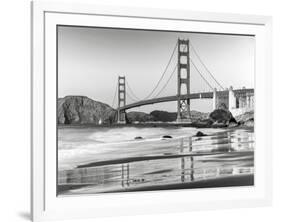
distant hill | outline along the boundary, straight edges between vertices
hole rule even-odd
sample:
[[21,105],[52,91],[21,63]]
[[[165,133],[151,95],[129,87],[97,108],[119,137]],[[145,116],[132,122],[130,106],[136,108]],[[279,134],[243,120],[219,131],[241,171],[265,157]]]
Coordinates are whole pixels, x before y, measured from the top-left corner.
[[177,113],[173,112],[169,112],[156,110],[154,111],[153,111],[149,114],[153,116],[155,122],[156,121],[165,122],[169,122],[176,121],[177,115]]
[[[129,122],[153,122],[151,121],[160,122],[171,122],[176,121],[177,117],[177,113],[175,112],[169,112],[157,110],[155,110],[148,114],[149,113],[139,112],[128,112],[127,115]],[[208,113],[204,113],[197,111],[191,111],[191,116],[193,121],[196,121],[206,119],[208,118]]]
[[139,112],[131,111],[133,112],[128,112],[127,114],[127,118],[129,122],[130,123],[134,122],[138,122],[142,123],[145,122],[149,122],[154,121],[154,117],[151,115],[144,112]]
[[[176,121],[177,117],[177,113],[175,112],[169,112],[156,110],[150,113],[150,115],[154,117],[154,121],[169,122]],[[192,110],[191,112],[190,110],[191,117],[193,121],[204,120],[202,119],[207,119],[209,114],[197,111]]]
[[113,108],[106,104],[101,102],[95,101],[85,96],[66,96],[66,97],[58,99],[58,124],[87,124],[89,123],[94,124],[98,124],[100,120],[104,123],[112,123],[114,119],[116,111]]

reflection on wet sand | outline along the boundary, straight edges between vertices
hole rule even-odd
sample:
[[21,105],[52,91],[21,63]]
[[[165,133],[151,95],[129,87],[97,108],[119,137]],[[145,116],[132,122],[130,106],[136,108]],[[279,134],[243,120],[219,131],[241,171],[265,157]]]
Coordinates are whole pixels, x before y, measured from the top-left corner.
[[[175,184],[186,184],[201,181],[207,181],[211,179],[221,178],[236,177],[240,175],[253,175],[254,167],[254,143],[253,132],[245,130],[241,131],[233,131],[217,133],[211,136],[201,137],[186,137],[174,140],[165,140],[160,143],[166,145],[161,157],[158,155],[150,158],[130,161],[130,159],[126,162],[123,157],[118,156],[112,163],[108,160],[105,165],[83,165],[73,169],[67,170],[62,170],[58,172],[58,190],[59,194],[81,193],[118,192],[132,189],[133,191],[142,190],[144,186],[149,190],[154,187]],[[252,182],[244,184],[242,182],[238,185],[253,185]],[[150,153],[143,153],[144,156],[150,157]],[[123,159],[118,164],[118,158]]]

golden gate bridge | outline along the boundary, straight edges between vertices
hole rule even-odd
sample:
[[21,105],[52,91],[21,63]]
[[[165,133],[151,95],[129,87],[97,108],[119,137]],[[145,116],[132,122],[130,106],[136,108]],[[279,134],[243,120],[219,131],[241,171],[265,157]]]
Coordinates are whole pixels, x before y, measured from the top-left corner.
[[[204,63],[195,48],[188,39],[178,39],[171,54],[162,74],[154,87],[146,97],[140,99],[136,94],[130,85],[125,76],[118,76],[118,82],[113,99],[112,106],[113,107],[117,98],[117,123],[126,123],[125,117],[126,113],[126,110],[142,106],[153,104],[173,101],[177,101],[177,122],[191,123],[192,121],[190,110],[190,100],[195,99],[213,99],[213,109],[218,108],[221,103],[225,103],[228,109],[234,109],[243,106],[253,104],[253,99],[254,89],[248,89],[246,88],[234,90],[230,87],[229,89],[223,87],[221,83],[217,80]],[[195,71],[208,88],[208,91],[192,93],[190,88],[191,64]],[[176,75],[176,83],[177,89],[174,95],[164,96],[160,96],[162,92],[166,89],[172,78],[172,77]],[[191,50],[204,69],[212,80],[212,84],[203,74],[196,65],[190,55]],[[166,81],[160,88],[165,76],[169,76]],[[170,66],[173,67],[170,73],[167,72]],[[172,65],[172,60],[176,60],[176,64]],[[132,101],[127,104],[127,97]],[[240,104],[241,99],[243,99],[243,105]]]

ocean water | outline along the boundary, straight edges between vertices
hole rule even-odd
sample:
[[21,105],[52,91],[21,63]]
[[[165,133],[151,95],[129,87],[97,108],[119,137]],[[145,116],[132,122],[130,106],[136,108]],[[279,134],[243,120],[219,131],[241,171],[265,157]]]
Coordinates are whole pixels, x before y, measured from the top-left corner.
[[[99,127],[75,127],[59,128],[58,133],[58,194],[80,194],[87,193],[120,192],[130,189],[137,190],[144,187],[163,186],[171,184],[184,184],[191,183],[195,181],[207,181],[214,178],[234,177],[238,175],[253,175],[254,171],[254,132],[252,128],[244,129],[240,128],[232,129],[200,129],[204,133],[209,136],[197,137],[194,136],[199,129],[194,128],[182,127],[124,127],[119,128]],[[163,135],[169,135],[173,138],[167,139],[163,139]],[[142,137],[143,139],[136,140],[135,137]]]

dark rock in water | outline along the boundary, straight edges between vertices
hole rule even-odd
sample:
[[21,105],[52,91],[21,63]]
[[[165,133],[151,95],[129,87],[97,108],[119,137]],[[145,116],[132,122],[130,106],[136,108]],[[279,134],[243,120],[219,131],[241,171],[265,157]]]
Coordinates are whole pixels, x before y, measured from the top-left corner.
[[161,137],[164,139],[168,139],[173,138],[173,137],[169,135],[165,135]]
[[208,135],[203,133],[204,132],[198,131],[195,136],[197,137],[201,137],[206,136]]
[[133,139],[138,140],[142,140],[144,138],[140,136],[138,136]]
[[210,113],[209,118],[213,123],[212,122],[212,126],[219,127],[223,127],[227,126],[231,123],[237,123],[237,122],[234,118],[231,112],[225,109],[217,109]]

